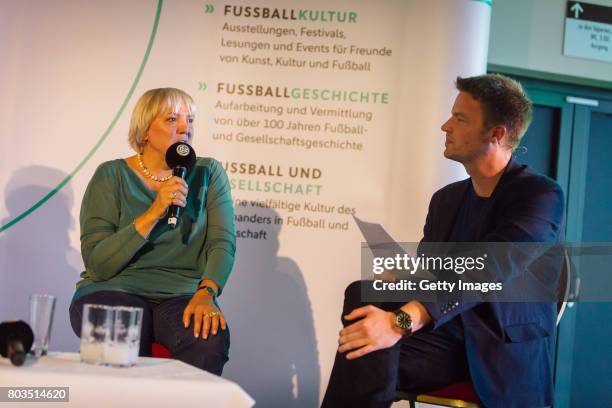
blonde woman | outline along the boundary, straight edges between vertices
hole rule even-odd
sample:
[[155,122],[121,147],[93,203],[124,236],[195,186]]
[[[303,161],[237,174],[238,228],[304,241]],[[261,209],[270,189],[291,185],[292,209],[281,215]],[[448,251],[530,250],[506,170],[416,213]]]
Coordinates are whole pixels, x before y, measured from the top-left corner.
[[[216,300],[221,293],[233,266],[235,250],[235,232],[230,186],[224,170],[218,161],[211,158],[199,158],[184,180],[174,176],[164,160],[168,147],[177,142],[191,143],[194,136],[195,105],[191,97],[180,89],[162,88],[147,91],[137,102],[131,117],[129,142],[136,154],[128,158],[112,160],[99,166],[88,186],[83,199],[80,218],[82,255],[85,267],[70,306],[70,316],[73,329],[80,336],[83,305],[87,303],[143,307],[144,311],[140,355],[151,356],[151,344],[156,341],[169,349],[174,358],[219,375],[228,359],[229,343],[229,329]],[[164,219],[171,204],[183,207],[177,229],[170,229]]]

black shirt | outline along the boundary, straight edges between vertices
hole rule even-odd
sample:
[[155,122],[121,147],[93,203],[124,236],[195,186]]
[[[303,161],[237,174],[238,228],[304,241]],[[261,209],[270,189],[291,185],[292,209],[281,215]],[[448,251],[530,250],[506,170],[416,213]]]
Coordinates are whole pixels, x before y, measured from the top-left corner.
[[473,188],[472,182],[470,183],[468,190],[465,196],[464,202],[458,212],[449,240],[451,242],[475,242],[479,241],[478,234],[484,212],[491,198],[477,196]]

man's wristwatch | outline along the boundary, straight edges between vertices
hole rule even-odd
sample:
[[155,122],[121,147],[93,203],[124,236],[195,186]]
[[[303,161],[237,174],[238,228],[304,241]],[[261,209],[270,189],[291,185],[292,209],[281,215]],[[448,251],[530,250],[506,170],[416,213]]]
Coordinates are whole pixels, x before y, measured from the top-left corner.
[[198,291],[200,290],[204,290],[210,294],[213,299],[217,297],[217,293],[216,292],[212,287],[205,285],[198,287]]
[[395,326],[402,330],[405,336],[408,336],[412,334],[412,320],[409,314],[405,313],[402,309],[398,309],[392,312],[395,314]]

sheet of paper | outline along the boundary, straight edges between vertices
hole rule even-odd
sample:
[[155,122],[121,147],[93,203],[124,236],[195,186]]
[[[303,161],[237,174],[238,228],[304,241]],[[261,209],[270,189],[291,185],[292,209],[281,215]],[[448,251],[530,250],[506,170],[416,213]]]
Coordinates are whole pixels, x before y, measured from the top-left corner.
[[381,224],[368,222],[364,221],[353,215],[353,217],[363,236],[374,256],[389,256],[390,253],[403,254],[406,252],[385,229]]

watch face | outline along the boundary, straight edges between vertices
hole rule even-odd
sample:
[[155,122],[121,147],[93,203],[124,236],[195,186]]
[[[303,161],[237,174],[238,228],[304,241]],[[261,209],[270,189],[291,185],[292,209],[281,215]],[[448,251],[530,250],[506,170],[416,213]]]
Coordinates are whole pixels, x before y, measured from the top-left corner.
[[401,311],[396,314],[396,325],[400,328],[406,330],[410,330],[412,325],[412,323],[411,319],[409,315],[402,311]]

